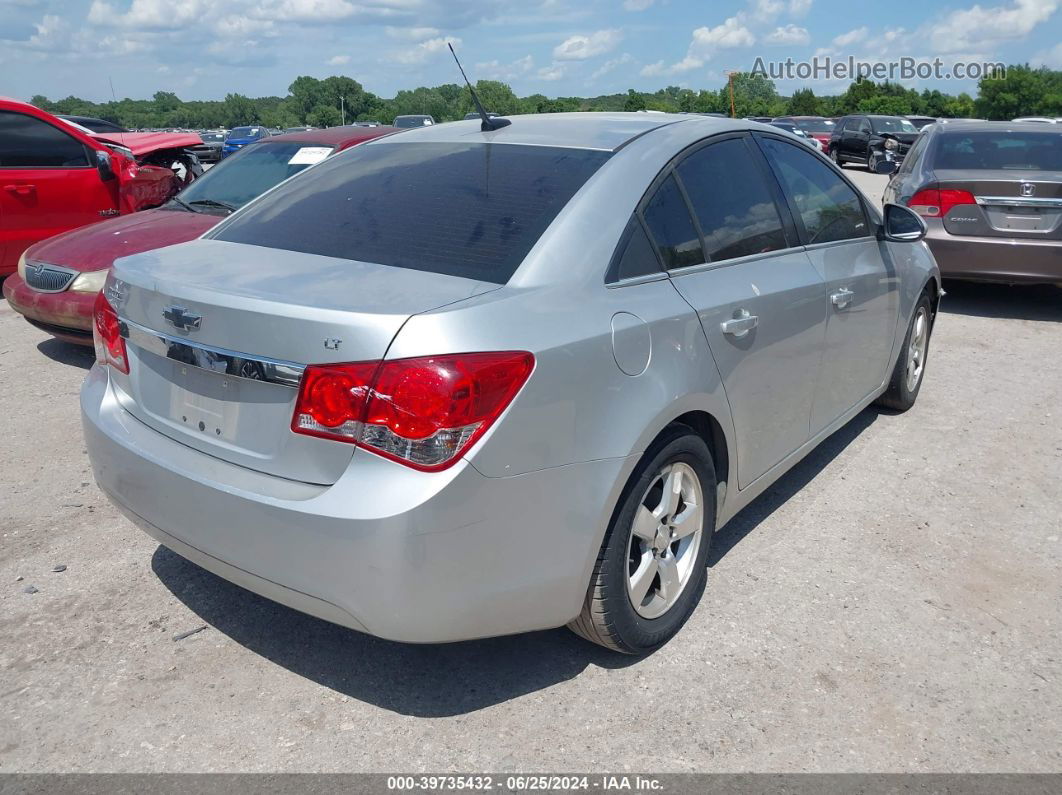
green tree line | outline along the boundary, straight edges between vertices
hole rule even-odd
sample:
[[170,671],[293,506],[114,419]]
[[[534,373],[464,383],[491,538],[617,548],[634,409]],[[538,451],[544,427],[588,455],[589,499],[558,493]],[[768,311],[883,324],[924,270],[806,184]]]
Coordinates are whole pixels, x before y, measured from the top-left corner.
[[[430,114],[438,121],[458,120],[474,109],[467,87],[452,83],[399,91],[392,99],[382,98],[366,90],[352,77],[336,76],[320,79],[302,75],[291,82],[286,96],[248,97],[234,92],[217,101],[182,100],[175,93],[159,91],[149,100],[127,99],[97,103],[71,96],[53,101],[39,94],[31,99],[32,104],[51,112],[104,118],[132,128],[176,128],[206,129],[253,124],[282,128],[304,125],[323,127],[360,120],[374,120],[387,123],[402,114]],[[858,79],[842,95],[818,96],[810,88],[798,90],[790,98],[780,95],[771,79],[742,72],[733,76],[733,110],[737,116],[819,115],[836,116],[854,112],[1006,120],[1023,115],[1062,116],[1062,71],[1016,65],[1008,67],[1005,78],[981,80],[976,98],[964,93],[952,95],[936,90],[917,91],[894,83]],[[504,115],[574,111],[606,111],[731,112],[731,85],[716,89],[693,89],[670,86],[651,93],[635,91],[592,97],[547,97],[541,93],[519,98],[507,83],[480,79],[475,88],[486,109]]]

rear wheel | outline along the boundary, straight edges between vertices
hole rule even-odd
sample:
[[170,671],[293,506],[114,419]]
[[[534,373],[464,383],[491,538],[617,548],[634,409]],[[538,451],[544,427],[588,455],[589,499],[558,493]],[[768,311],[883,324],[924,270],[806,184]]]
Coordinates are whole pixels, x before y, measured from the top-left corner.
[[839,150],[839,146],[835,146],[831,151],[831,158],[836,165],[840,168],[843,168],[843,162]]
[[932,329],[933,315],[929,295],[924,292],[918,302],[888,387],[878,400],[877,404],[899,411],[906,411],[914,405],[921,387],[928,354],[928,347]]
[[585,639],[626,654],[644,654],[660,647],[678,632],[698,603],[707,579],[706,562],[715,522],[715,477],[711,454],[705,442],[687,426],[673,426],[644,457],[629,483],[599,553],[581,615],[568,626]]

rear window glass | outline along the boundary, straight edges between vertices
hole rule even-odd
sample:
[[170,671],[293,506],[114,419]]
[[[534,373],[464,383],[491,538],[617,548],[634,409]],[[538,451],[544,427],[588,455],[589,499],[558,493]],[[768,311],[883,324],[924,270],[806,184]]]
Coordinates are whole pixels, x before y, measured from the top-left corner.
[[217,231],[216,239],[445,274],[505,284],[543,232],[582,185],[611,156],[609,152],[521,145],[469,143],[365,144],[336,155],[257,201]]
[[233,209],[240,207],[289,177],[324,159],[332,153],[332,147],[300,142],[267,140],[248,147],[229,157],[191,183],[179,196],[184,203],[194,205],[198,202],[219,202]]
[[945,134],[940,136],[932,163],[933,168],[967,170],[996,169],[1062,171],[1062,133],[1022,133],[1009,130]]

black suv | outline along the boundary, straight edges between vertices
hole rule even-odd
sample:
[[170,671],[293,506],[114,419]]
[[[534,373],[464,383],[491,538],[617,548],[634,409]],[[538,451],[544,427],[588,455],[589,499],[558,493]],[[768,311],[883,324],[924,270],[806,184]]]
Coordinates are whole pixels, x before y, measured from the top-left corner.
[[842,117],[837,121],[831,134],[828,154],[839,167],[849,162],[864,165],[872,171],[876,171],[880,160],[892,160],[899,164],[920,132],[908,119],[897,116],[855,114]]

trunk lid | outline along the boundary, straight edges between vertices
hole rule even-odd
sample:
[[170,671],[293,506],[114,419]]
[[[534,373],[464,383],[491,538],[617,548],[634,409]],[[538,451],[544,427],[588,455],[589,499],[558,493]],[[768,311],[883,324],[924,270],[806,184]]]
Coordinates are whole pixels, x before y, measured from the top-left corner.
[[335,483],[355,452],[352,445],[293,433],[290,429],[302,364],[380,360],[408,317],[499,287],[458,277],[213,240],[198,240],[117,260],[107,292],[128,329],[129,375],[110,371],[122,405],[145,424],[182,443],[226,461],[285,478],[320,484]]
[[1049,240],[1062,240],[1062,173],[1043,171],[1017,171],[1010,169],[993,170],[936,170],[936,177],[940,190],[960,190],[970,192],[976,199],[976,205],[967,204],[954,206],[943,219],[945,230],[954,235]]

